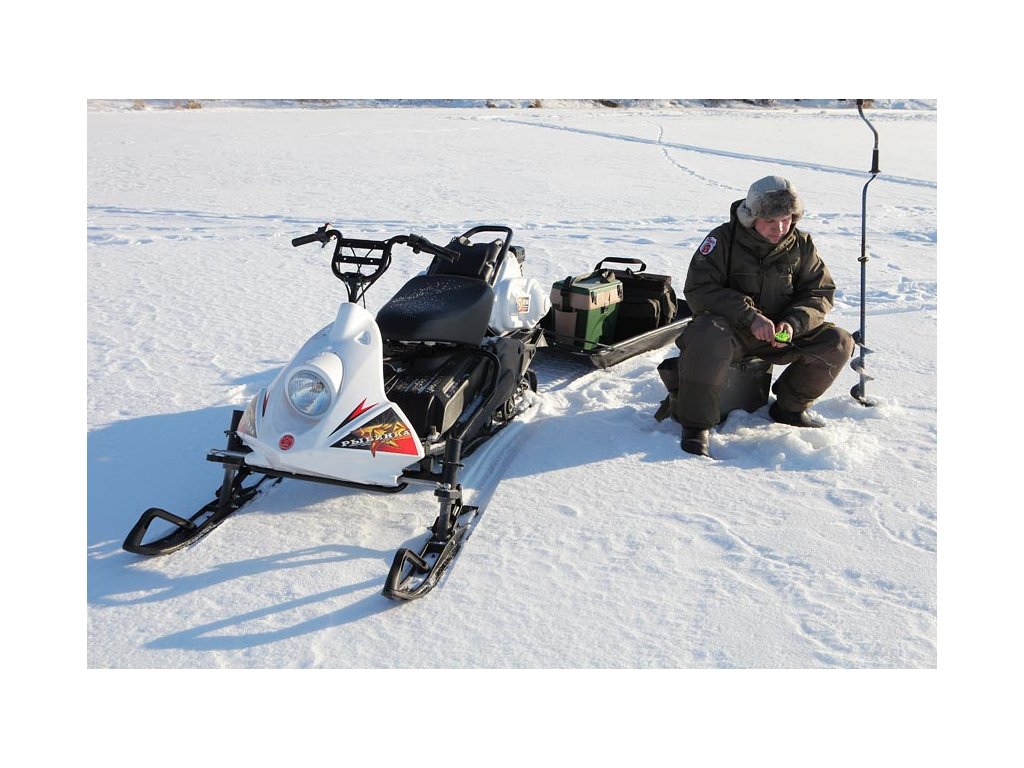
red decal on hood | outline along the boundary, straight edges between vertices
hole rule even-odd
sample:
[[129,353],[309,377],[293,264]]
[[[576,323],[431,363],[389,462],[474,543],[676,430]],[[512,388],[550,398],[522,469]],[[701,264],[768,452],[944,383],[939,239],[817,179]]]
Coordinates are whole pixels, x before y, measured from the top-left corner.
[[332,432],[332,434],[337,431],[363,414],[375,407],[377,403],[367,406],[365,397],[361,402]]

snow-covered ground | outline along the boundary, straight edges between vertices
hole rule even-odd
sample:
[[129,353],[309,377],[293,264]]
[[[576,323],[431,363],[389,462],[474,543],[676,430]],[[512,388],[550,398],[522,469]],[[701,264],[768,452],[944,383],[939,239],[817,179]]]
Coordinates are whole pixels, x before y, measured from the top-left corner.
[[[411,670],[935,669],[938,665],[937,110],[916,108],[867,111],[880,136],[882,174],[868,188],[867,364],[877,408],[863,408],[848,395],[858,376],[848,369],[814,409],[829,422],[826,430],[799,431],[769,422],[764,411],[734,413],[712,438],[715,463],[681,454],[677,426],[652,419],[664,392],[654,368],[672,348],[572,377],[544,360],[537,365],[542,385],[529,413],[469,461],[463,482],[487,507],[466,548],[440,587],[422,601],[400,606],[379,595],[394,549],[420,541],[437,510],[429,488],[379,496],[285,481],[194,547],[146,561],[119,549],[125,534],[146,506],[190,513],[209,498],[221,475],[204,453],[221,445],[229,414],[272,378],[307,336],[332,319],[343,292],[321,250],[291,248],[290,239],[328,221],[348,235],[377,238],[414,231],[440,242],[478,223],[508,224],[527,253],[526,271],[547,284],[611,256],[640,257],[652,272],[672,274],[680,289],[692,251],[754,179],[776,173],[794,181],[808,209],[804,222],[840,286],[832,320],[853,331],[859,326],[861,199],[873,138],[854,108],[730,109],[254,109],[242,106],[191,110],[96,108],[88,113],[88,392],[87,664],[91,668],[305,668],[379,671],[365,700],[385,710],[393,695],[397,717],[447,717],[415,702],[441,681]],[[366,296],[374,310],[427,262],[408,253]],[[649,695],[692,678],[628,678],[614,696]],[[556,679],[600,698],[608,681],[572,673]],[[485,681],[528,696],[536,677],[500,674]],[[651,728],[678,728],[671,715],[678,691],[650,716]],[[734,705],[747,714],[772,705],[737,690]],[[810,682],[805,694],[825,697],[835,678]],[[429,689],[404,691],[408,674]],[[719,695],[735,678],[711,680]],[[555,718],[554,700],[534,703]]]
[[[206,448],[219,447],[230,410],[247,402],[310,334],[332,318],[342,292],[319,248],[292,249],[289,240],[328,220],[350,236],[382,237],[415,231],[440,242],[478,223],[509,224],[527,252],[527,272],[548,284],[610,256],[635,257],[681,284],[691,253],[753,179],[774,172],[793,179],[809,211],[804,221],[840,285],[834,320],[852,330],[858,327],[861,194],[873,140],[868,126],[850,108],[830,111],[702,110],[216,110],[89,113],[88,197],[89,665],[100,667],[928,668],[936,665],[936,111],[869,111],[884,141],[884,171],[869,190],[868,361],[878,408],[864,409],[847,394],[858,376],[848,369],[816,408],[830,427],[810,433],[768,423],[765,413],[735,413],[713,437],[714,464],[681,455],[676,425],[651,418],[664,392],[654,368],[672,349],[649,353],[607,370],[567,376],[541,361],[541,393],[523,421],[470,462],[465,484],[489,499],[485,515],[443,587],[419,605],[395,605],[378,594],[393,550],[420,537],[436,511],[429,488],[389,497],[286,482],[196,546],[166,558],[145,561],[119,550],[125,532],[148,505],[191,513],[218,485],[219,467],[204,460]],[[425,263],[406,250],[366,298],[374,310]],[[503,473],[496,486],[483,469],[499,462]]]

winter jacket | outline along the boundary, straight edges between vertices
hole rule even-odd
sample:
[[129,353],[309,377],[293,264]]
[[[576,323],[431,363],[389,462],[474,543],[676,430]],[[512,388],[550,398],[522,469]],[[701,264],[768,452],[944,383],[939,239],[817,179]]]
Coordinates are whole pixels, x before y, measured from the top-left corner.
[[750,334],[750,326],[758,312],[775,322],[789,322],[797,337],[820,326],[833,306],[835,286],[829,271],[819,256],[809,234],[794,228],[775,246],[739,222],[736,212],[743,200],[732,203],[730,222],[720,225],[709,233],[692,258],[684,286],[684,295],[693,313],[711,313],[723,316],[737,330]]

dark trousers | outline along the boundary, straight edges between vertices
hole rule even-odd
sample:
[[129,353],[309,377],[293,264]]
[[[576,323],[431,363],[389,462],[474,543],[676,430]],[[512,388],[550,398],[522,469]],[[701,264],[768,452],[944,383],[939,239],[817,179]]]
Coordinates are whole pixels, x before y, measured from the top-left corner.
[[681,349],[678,366],[679,388],[676,404],[676,418],[687,428],[711,428],[720,420],[720,392],[731,364],[749,356],[759,357],[775,365],[788,366],[772,387],[781,409],[796,412],[805,410],[830,387],[852,356],[855,344],[850,333],[829,323],[794,339],[794,343],[781,349],[756,339],[749,333],[736,332],[723,317],[711,314],[702,314],[695,317],[684,329],[676,343]]

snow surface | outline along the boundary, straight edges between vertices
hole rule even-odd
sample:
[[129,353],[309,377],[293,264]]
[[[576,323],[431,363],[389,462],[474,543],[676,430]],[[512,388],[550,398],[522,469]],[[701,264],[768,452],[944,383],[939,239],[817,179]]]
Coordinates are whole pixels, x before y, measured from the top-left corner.
[[[677,734],[682,752],[698,723],[776,723],[788,706],[829,734],[868,711],[877,725],[897,730],[941,698],[937,679],[901,678],[914,694],[889,696],[877,677],[762,677],[753,695],[733,676],[665,677],[668,670],[934,670],[938,667],[937,110],[913,107],[868,110],[880,137],[882,174],[868,188],[867,364],[877,408],[863,409],[847,393],[858,377],[848,369],[814,408],[829,424],[808,433],[769,423],[764,413],[734,413],[712,438],[715,463],[680,453],[677,427],[651,418],[663,392],[654,368],[672,349],[649,353],[605,371],[571,372],[540,362],[541,391],[528,414],[470,460],[463,482],[486,510],[454,567],[433,594],[411,605],[394,604],[379,595],[394,550],[421,541],[437,509],[428,487],[388,497],[286,481],[195,546],[163,558],[141,559],[119,549],[125,534],[146,506],[191,512],[209,498],[221,475],[204,453],[221,445],[228,416],[271,378],[308,336],[331,320],[343,295],[324,252],[288,242],[328,220],[351,236],[382,237],[414,231],[438,242],[480,223],[508,224],[527,251],[526,271],[546,283],[587,270],[606,256],[636,257],[681,285],[692,251],[754,179],[774,172],[794,180],[809,212],[803,221],[840,285],[832,320],[853,331],[859,325],[861,195],[870,161],[871,133],[852,108],[416,109],[93,109],[88,113],[87,436],[87,664],[90,669],[328,669],[348,672],[313,682],[320,705],[276,697],[264,713],[265,679],[233,678],[231,693],[268,735],[293,705],[311,717],[262,755],[269,760],[307,762],[303,733],[319,744],[341,706],[343,725],[362,701],[373,720],[437,721],[438,737],[457,738],[464,721],[495,737],[480,757],[487,763],[515,738],[473,704],[506,698],[529,711],[528,756],[574,754],[571,705],[608,729],[611,712],[638,709],[645,719],[636,740],[590,733],[583,754],[646,764]],[[782,735],[750,748],[722,743],[720,751],[775,754],[794,764],[865,753],[855,726],[823,755]],[[449,702],[450,716],[427,705],[468,670],[519,670],[485,677],[476,698]],[[366,297],[375,310],[426,261],[402,257]],[[937,734],[907,730],[884,753],[913,759],[936,754]],[[137,682],[166,687],[175,716],[197,713],[190,676]],[[661,670],[662,677],[609,675],[612,670]],[[981,594],[982,605],[1003,609],[994,594]],[[528,670],[561,670],[553,682]]]

